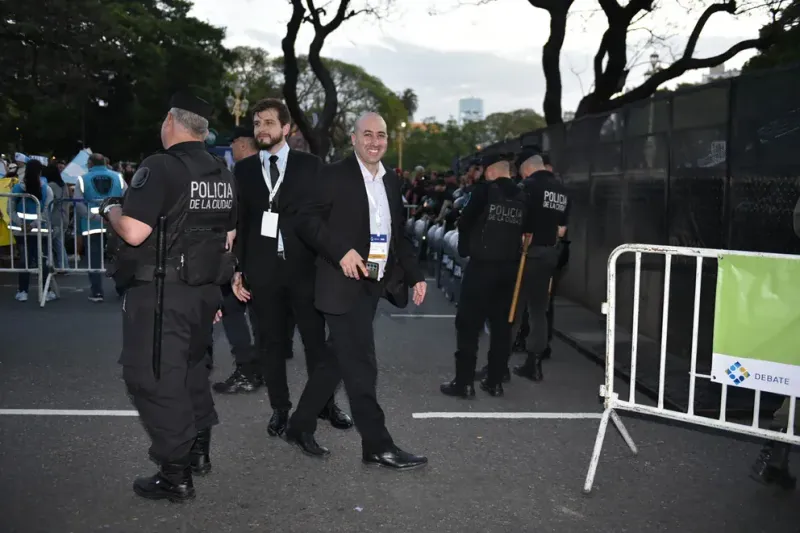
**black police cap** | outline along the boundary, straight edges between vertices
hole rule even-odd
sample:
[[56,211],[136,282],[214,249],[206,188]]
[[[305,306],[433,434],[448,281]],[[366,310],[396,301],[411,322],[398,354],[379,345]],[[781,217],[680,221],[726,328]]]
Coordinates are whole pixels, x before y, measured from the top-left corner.
[[178,108],[195,114],[207,120],[210,119],[213,108],[207,101],[197,97],[186,91],[182,91],[174,94],[170,101],[170,108]]
[[514,160],[513,154],[507,153],[497,153],[486,155],[481,157],[480,164],[482,167],[486,168],[494,164],[505,161],[506,162],[510,162]]
[[231,141],[234,141],[240,138],[254,138],[254,131],[252,126],[249,127],[245,126],[236,126],[231,137]]

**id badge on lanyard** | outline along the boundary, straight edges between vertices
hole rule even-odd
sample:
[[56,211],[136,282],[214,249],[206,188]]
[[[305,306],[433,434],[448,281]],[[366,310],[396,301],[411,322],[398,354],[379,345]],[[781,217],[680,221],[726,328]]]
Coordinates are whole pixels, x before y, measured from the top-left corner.
[[273,187],[271,179],[264,165],[265,159],[262,154],[262,172],[269,191],[269,210],[262,213],[261,231],[261,235],[267,237],[274,238],[278,238],[278,228],[279,216],[277,212],[273,212],[273,206],[274,200],[278,193],[283,181],[283,173]]
[[382,277],[387,262],[389,250],[388,237],[386,234],[370,234],[370,246],[367,266],[370,278],[378,280]]

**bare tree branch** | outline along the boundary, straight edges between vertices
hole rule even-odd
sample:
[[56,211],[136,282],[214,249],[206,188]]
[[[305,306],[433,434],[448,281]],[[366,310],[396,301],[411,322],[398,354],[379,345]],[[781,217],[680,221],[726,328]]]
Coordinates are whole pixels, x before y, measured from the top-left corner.
[[299,75],[298,61],[295,51],[296,40],[305,15],[305,9],[302,0],[291,0],[292,8],[292,14],[287,25],[287,31],[282,43],[282,47],[284,58],[284,82],[283,89],[284,99],[291,116],[297,125],[301,133],[308,143],[310,149],[314,154],[319,152],[319,141],[299,104],[297,92],[297,87]]
[[759,38],[740,42],[730,48],[725,52],[716,56],[701,59],[695,58],[681,59],[663,70],[657,72],[641,85],[635,89],[611,101],[612,107],[618,107],[634,101],[646,98],[654,93],[660,85],[680,76],[689,70],[712,67],[724,63],[743,51],[761,46],[762,42]]

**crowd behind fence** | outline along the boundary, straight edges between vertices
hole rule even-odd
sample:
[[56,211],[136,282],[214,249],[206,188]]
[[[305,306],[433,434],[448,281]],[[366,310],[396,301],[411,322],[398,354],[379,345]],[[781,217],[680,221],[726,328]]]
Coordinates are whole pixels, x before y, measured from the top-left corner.
[[6,203],[11,199],[31,201],[36,205],[36,214],[16,213],[23,223],[17,226],[10,211],[8,220],[2,221],[13,234],[9,242],[8,258],[0,263],[0,272],[13,273],[28,273],[35,276],[40,304],[44,306],[48,292],[59,293],[55,277],[59,273],[67,273],[96,275],[95,283],[99,284],[106,271],[106,233],[105,222],[98,212],[98,203],[78,198],[67,198],[55,200],[43,213],[40,201],[30,194],[10,193],[0,193],[0,202]]
[[[794,254],[800,253],[800,242],[792,231],[792,214],[800,192],[800,158],[796,155],[800,140],[800,64],[786,68],[755,73],[669,93],[664,93],[604,115],[592,116],[539,130],[485,148],[479,153],[516,152],[535,145],[550,155],[555,170],[568,186],[572,203],[569,233],[571,258],[569,268],[560,286],[561,295],[597,311],[606,297],[606,262],[612,250],[625,242]],[[671,299],[674,310],[667,327],[672,353],[688,360],[692,342],[688,320],[691,316],[694,262],[677,258],[672,267]],[[664,264],[662,257],[652,257],[643,262],[640,331],[655,340],[661,336]],[[631,296],[633,289],[632,264],[621,263],[617,289],[621,303],[617,313],[629,324],[632,314]],[[712,318],[706,314],[700,318],[698,367],[710,368]],[[710,259],[704,263],[702,302],[714,303],[716,264]],[[459,164],[464,169],[470,158],[463,158]]]

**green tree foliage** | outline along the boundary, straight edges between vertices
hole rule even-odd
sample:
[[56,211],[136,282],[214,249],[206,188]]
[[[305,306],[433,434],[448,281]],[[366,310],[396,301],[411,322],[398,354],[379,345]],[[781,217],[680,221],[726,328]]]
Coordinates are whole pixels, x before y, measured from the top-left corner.
[[2,2],[0,9],[0,41],[3,45],[0,64],[0,137],[11,140],[16,148],[31,153],[54,153],[65,158],[74,155],[81,142],[113,158],[138,158],[160,147],[159,127],[167,108],[169,97],[174,91],[189,88],[216,106],[216,120],[227,113],[224,104],[225,91],[220,83],[232,54],[222,46],[225,31],[188,16],[192,4],[187,0],[49,0],[44,10],[39,2]]
[[786,3],[782,3],[773,11],[773,21],[761,29],[761,35],[770,45],[763,49],[746,63],[743,70],[750,70],[770,68],[782,65],[791,64],[800,61],[800,0],[793,0]]
[[[530,109],[523,109],[505,113],[493,113],[481,121],[468,122],[460,126],[454,119],[442,124],[428,118],[420,124],[414,124],[407,128],[403,141],[403,166],[408,169],[418,165],[434,170],[446,170],[452,168],[455,159],[474,153],[484,146],[508,138],[517,137],[523,134],[547,126],[542,116]],[[399,166],[399,132],[397,132],[390,145],[386,159],[392,166]]]
[[509,112],[504,112],[494,113],[487,116],[484,121],[484,125],[486,130],[486,138],[484,142],[497,142],[509,138],[518,137],[523,134],[547,126],[545,118],[531,109],[520,109]]
[[[385,118],[389,131],[396,131],[400,124],[408,120],[407,111],[400,97],[383,84],[377,77],[370,75],[360,67],[344,62],[327,58],[322,58],[323,63],[329,72],[336,86],[338,101],[337,111],[329,132],[332,145],[336,153],[340,154],[347,150],[350,145],[350,134],[358,116],[367,111],[377,111]],[[297,58],[299,74],[297,84],[298,101],[310,123],[314,123],[314,116],[320,117],[325,101],[325,90],[312,70],[306,57],[301,56]],[[278,58],[272,61],[272,72],[282,83],[283,59]]]

